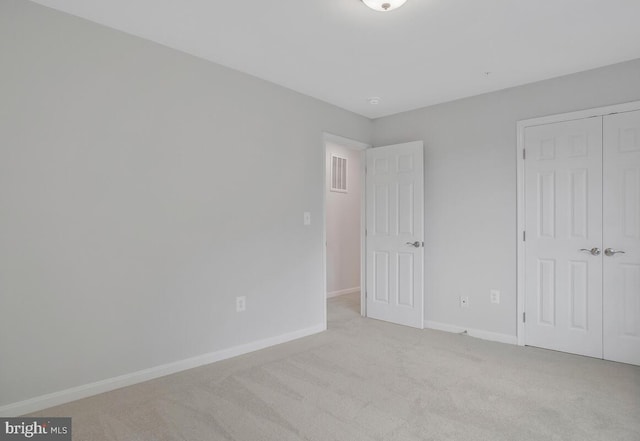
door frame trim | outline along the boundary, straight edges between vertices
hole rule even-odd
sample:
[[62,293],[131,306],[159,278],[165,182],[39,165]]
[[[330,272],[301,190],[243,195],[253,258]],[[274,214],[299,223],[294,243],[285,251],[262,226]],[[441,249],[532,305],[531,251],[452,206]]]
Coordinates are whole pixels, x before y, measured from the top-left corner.
[[[323,153],[322,164],[323,175],[322,219],[322,238],[323,242],[322,251],[323,256],[322,260],[323,294],[326,300],[327,294],[327,230],[326,226],[327,206],[327,167],[326,163],[327,149],[327,143],[330,142],[360,152],[361,207],[360,222],[360,292],[361,316],[366,317],[366,302],[365,295],[366,273],[366,242],[365,237],[366,215],[365,206],[366,198],[365,177],[366,158],[365,153],[367,149],[372,148],[372,145],[349,138],[344,137],[327,132],[322,133],[323,144],[322,153]],[[327,308],[325,299],[324,304],[324,322],[327,323]]]
[[523,320],[523,315],[525,311],[525,242],[523,236],[525,229],[525,184],[525,166],[523,153],[524,149],[524,133],[526,128],[541,125],[603,116],[616,113],[621,113],[640,110],[640,100],[624,103],[582,110],[552,115],[517,121],[517,132],[516,155],[517,162],[516,175],[517,220],[516,237],[517,248],[516,263],[517,267],[516,284],[516,297],[517,313],[516,317],[517,329],[517,343],[520,347],[525,345],[525,328]]

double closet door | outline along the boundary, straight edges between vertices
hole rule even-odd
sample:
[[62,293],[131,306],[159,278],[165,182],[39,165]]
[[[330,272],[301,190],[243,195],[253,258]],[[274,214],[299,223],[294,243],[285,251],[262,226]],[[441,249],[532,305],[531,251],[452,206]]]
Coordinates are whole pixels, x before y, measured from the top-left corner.
[[528,127],[524,131],[526,158],[524,162],[525,228],[524,254],[525,260],[525,344],[572,353],[640,365],[640,110]]

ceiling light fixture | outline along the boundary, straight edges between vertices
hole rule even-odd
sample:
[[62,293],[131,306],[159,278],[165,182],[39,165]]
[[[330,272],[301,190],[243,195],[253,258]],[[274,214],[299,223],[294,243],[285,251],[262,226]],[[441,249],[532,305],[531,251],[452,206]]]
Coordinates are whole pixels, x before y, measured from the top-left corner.
[[398,8],[404,4],[407,0],[362,0],[363,3],[370,8],[376,11],[386,12]]

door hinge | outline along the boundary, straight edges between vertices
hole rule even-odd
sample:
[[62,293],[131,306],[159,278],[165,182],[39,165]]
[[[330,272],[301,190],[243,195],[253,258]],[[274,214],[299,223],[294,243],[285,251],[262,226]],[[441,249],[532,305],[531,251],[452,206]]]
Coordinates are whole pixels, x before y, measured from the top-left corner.
[[526,241],[526,231],[523,231],[523,242]]
[[523,160],[527,159],[526,158],[526,149],[523,149]]
[[523,312],[523,323],[526,323],[526,312]]

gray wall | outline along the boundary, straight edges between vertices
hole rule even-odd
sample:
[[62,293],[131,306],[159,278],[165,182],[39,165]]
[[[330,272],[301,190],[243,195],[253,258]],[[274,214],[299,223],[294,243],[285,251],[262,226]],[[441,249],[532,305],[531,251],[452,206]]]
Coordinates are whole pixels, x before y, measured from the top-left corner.
[[[374,146],[386,145],[415,140],[425,140],[425,151],[426,273],[425,318],[429,321],[515,336],[516,332],[516,124],[518,120],[631,101],[640,100],[640,59],[629,62],[399,114],[374,121]],[[489,289],[499,289],[502,295],[501,304],[490,304]],[[469,309],[459,308],[460,295],[470,296]]]
[[[360,287],[360,253],[361,239],[360,235],[361,225],[361,163],[360,159],[361,151],[352,149],[328,142],[326,146],[327,153],[326,178],[327,185],[326,206],[327,269],[327,293],[331,293]],[[331,175],[331,154],[335,154],[347,158],[347,193],[330,191]]]
[[[323,130],[369,143],[373,125],[369,120],[274,85],[160,46],[21,0],[0,1],[0,328],[0,405],[230,347],[323,324],[324,298],[322,272]],[[247,312],[235,313],[235,296],[247,295]],[[303,211],[312,212],[312,226],[303,227]]]

